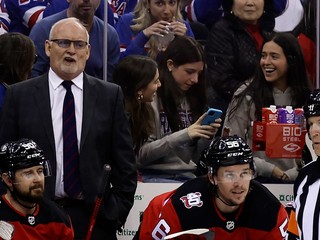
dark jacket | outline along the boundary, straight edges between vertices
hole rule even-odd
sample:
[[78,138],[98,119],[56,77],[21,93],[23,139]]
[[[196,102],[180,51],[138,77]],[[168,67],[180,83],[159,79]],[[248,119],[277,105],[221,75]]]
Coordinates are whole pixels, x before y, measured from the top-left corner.
[[[87,213],[91,212],[99,186],[99,177],[105,164],[109,164],[111,168],[110,180],[112,187],[106,193],[107,197],[102,206],[105,219],[123,224],[127,217],[132,206],[137,182],[136,175],[136,166],[129,126],[124,110],[123,94],[119,86],[84,74],[83,81],[83,104],[82,129],[80,147],[80,176],[83,189],[84,199],[87,206]],[[52,171],[52,176],[46,179],[46,194],[50,199],[54,199],[55,195],[56,169],[57,171],[56,155],[50,103],[48,74],[43,75],[17,84],[10,85],[7,91],[3,107],[3,112],[0,122],[0,144],[23,137],[32,139],[42,148],[51,165]]]
[[[208,85],[210,89],[208,96],[210,105],[215,107],[223,101],[226,105],[230,102],[234,92],[243,82],[252,76],[257,68],[259,60],[259,53],[256,47],[255,41],[245,28],[245,25],[238,18],[233,15],[228,15],[215,24],[211,30],[205,48],[206,59],[208,67],[207,76]],[[261,27],[260,31],[264,39],[266,39],[271,36],[271,31],[264,29],[270,29],[269,25],[264,28]]]

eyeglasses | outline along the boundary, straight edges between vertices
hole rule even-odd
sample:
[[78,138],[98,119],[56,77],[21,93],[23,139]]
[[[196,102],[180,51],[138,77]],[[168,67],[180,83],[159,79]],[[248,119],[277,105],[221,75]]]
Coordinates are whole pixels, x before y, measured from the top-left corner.
[[89,43],[84,41],[78,40],[76,40],[72,41],[74,40],[64,39],[51,39],[53,40],[49,40],[56,43],[59,47],[64,48],[69,48],[72,42],[74,47],[76,49],[84,49],[88,44]]

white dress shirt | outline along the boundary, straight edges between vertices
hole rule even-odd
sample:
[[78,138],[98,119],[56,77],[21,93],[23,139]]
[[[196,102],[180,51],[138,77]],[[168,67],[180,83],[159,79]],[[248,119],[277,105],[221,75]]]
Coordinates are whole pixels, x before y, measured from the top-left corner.
[[[51,110],[52,122],[53,127],[55,144],[56,160],[57,167],[56,172],[56,185],[55,194],[56,198],[68,197],[64,190],[63,179],[63,146],[62,119],[63,105],[66,89],[60,84],[64,81],[50,68],[49,73],[49,89]],[[71,86],[71,90],[74,96],[75,106],[75,113],[77,129],[77,141],[79,152],[80,150],[80,144],[82,123],[83,109],[83,73],[82,73],[72,80],[74,84]]]

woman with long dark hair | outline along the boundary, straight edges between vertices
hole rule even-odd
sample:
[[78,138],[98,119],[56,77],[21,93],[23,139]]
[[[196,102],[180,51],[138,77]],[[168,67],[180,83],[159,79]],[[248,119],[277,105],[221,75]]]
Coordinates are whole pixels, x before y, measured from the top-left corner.
[[159,55],[159,60],[158,64],[161,84],[156,99],[152,102],[155,118],[155,134],[149,136],[148,141],[141,147],[138,157],[138,167],[141,172],[143,181],[152,182],[178,182],[187,180],[195,177],[196,163],[199,158],[201,150],[209,144],[209,140],[213,137],[220,125],[219,120],[209,125],[201,125],[201,120],[204,118],[207,107],[205,84],[205,65],[203,49],[199,43],[190,37],[182,36],[176,36],[165,51]]
[[[265,42],[262,48],[259,66],[255,75],[246,82],[236,91],[230,104],[226,116],[223,131],[227,132],[231,135],[236,134],[246,139],[251,147],[252,141],[252,127],[253,121],[262,121],[262,108],[272,105],[281,106],[291,106],[294,108],[301,108],[304,104],[311,90],[311,85],[308,79],[304,59],[299,43],[295,36],[289,33],[276,33],[270,40]],[[271,178],[271,180],[292,181],[296,178],[298,171],[295,159],[275,159],[267,158],[264,151],[254,152],[256,168],[258,177]]]

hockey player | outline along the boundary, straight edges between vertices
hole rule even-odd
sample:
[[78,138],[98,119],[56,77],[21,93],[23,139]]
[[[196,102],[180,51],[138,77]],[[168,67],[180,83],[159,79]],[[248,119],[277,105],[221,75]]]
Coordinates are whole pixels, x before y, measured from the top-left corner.
[[[174,191],[157,196],[150,203],[143,215],[143,219],[135,239],[161,239],[170,234],[191,229],[206,228],[215,233],[215,240],[241,239],[252,240],[280,240],[285,239],[288,219],[287,214],[283,206],[273,194],[265,187],[259,183],[253,180],[254,169],[251,149],[242,138],[235,136],[229,136],[215,139],[201,156],[200,163],[205,165],[208,169],[207,176],[203,176],[187,182]],[[185,235],[178,239],[205,239],[204,236],[190,235]]]
[[3,183],[6,187],[7,191],[4,195],[0,196],[0,239],[29,239],[38,240],[42,239],[51,240],[74,240],[74,234],[70,219],[65,213],[52,202],[44,199],[44,185],[45,177],[50,176],[50,168],[49,163],[45,158],[42,151],[33,140],[26,139],[21,140],[4,144],[0,149],[0,172]]

